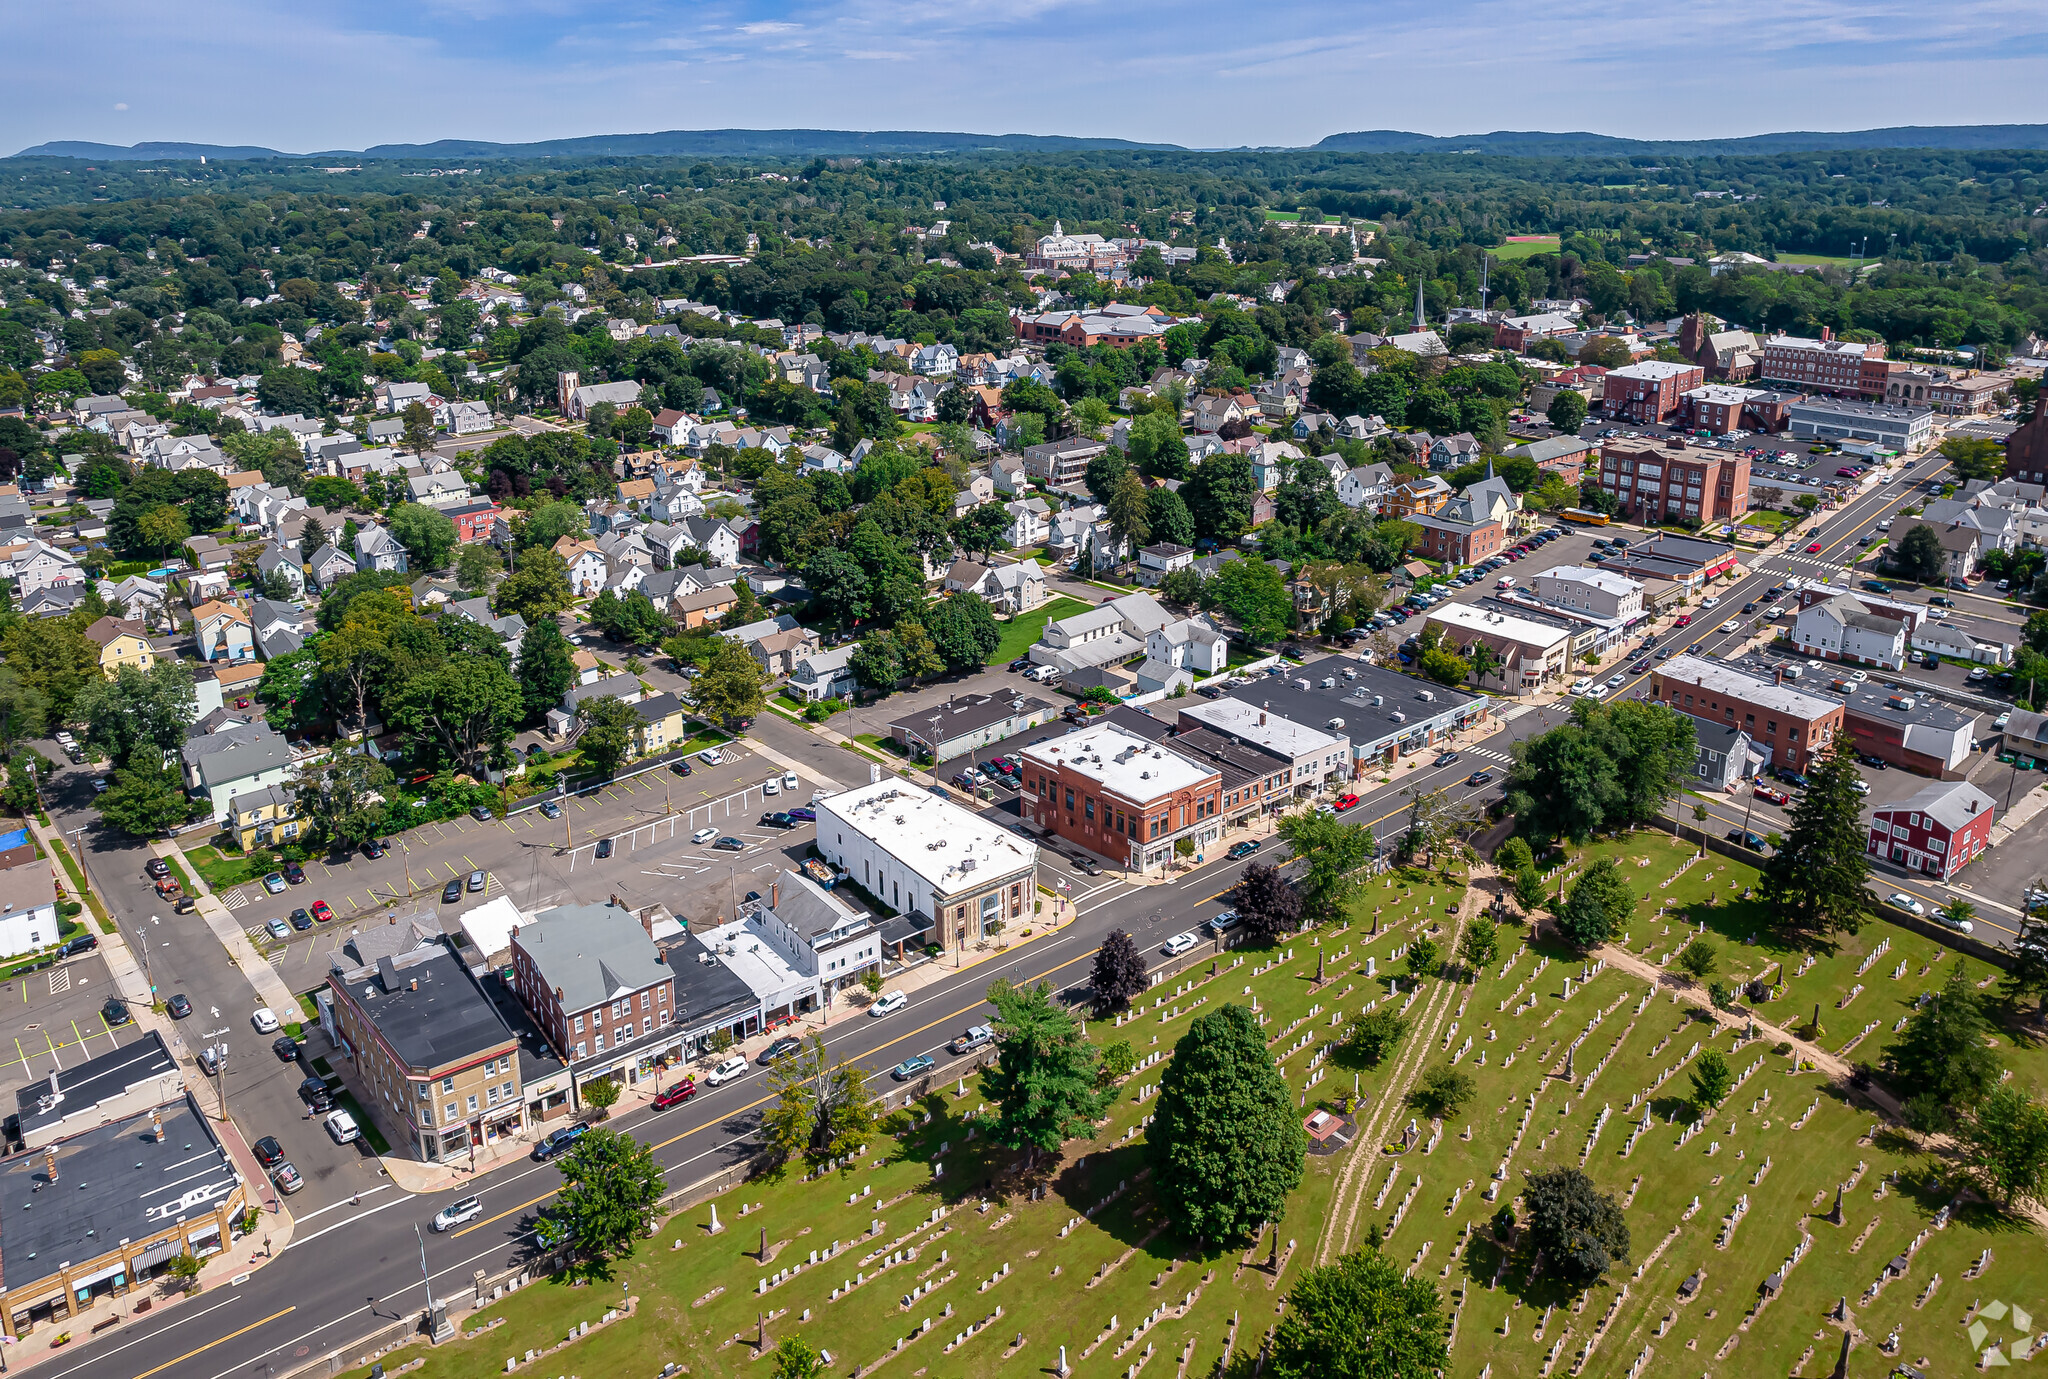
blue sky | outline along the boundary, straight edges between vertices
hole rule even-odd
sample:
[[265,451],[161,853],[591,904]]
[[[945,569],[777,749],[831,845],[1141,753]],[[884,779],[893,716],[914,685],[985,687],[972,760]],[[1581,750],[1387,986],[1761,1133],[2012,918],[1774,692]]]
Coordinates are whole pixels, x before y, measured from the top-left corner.
[[1709,5],[1662,0],[1389,0],[1265,5],[1196,0],[1018,0],[996,5],[955,0],[618,0],[598,6],[562,0],[210,0],[196,7],[120,0],[8,6],[9,96],[0,112],[0,151],[57,138],[255,143],[297,152],[449,137],[512,140],[704,127],[972,130],[1110,136],[1205,146],[1312,143],[1327,133],[1383,127],[1450,135],[1503,129],[1588,130],[1637,137],[1711,137],[1794,129],[2048,121],[2048,5],[2029,0],[1721,0]]

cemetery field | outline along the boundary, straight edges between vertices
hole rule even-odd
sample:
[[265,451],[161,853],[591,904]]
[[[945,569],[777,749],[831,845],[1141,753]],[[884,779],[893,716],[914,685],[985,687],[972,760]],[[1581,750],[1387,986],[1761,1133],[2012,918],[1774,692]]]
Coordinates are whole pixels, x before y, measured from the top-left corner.
[[[1416,873],[1374,879],[1354,898],[1349,926],[1203,960],[1158,984],[1126,1018],[1087,1025],[1099,1046],[1127,1042],[1138,1064],[1093,1141],[1074,1141],[1036,1173],[968,1128],[980,1096],[974,1078],[896,1094],[890,1129],[851,1162],[807,1181],[800,1165],[689,1209],[587,1288],[542,1280],[456,1322],[479,1337],[387,1356],[387,1370],[418,1356],[425,1379],[476,1379],[501,1374],[655,1376],[672,1363],[699,1377],[771,1374],[754,1345],[763,1313],[769,1346],[792,1334],[831,1353],[830,1375],[1036,1376],[1066,1360],[1077,1376],[1187,1379],[1254,1356],[1289,1286],[1309,1267],[1384,1231],[1386,1255],[1436,1285],[1455,1324],[1448,1374],[1467,1376],[1829,1374],[1842,1333],[1825,1315],[1843,1295],[1862,1337],[1849,1372],[1876,1376],[1924,1356],[1943,1375],[1977,1362],[1972,1339],[2010,1354],[2019,1328],[2048,1315],[2048,1257],[2036,1232],[1967,1202],[1933,1225],[1960,1185],[1844,1093],[1759,1040],[1713,1025],[1667,989],[1502,925],[1497,957],[1472,982],[1409,978],[1400,954],[1424,927],[1450,952],[1464,892]],[[1284,1221],[1254,1244],[1217,1250],[1180,1238],[1149,1183],[1142,1136],[1166,1059],[1191,1020],[1228,1002],[1255,1003],[1279,1066],[1306,1119],[1358,1093],[1358,1107],[1309,1157]],[[1689,909],[1720,937],[1724,974],[1788,962],[1785,997],[1761,1008],[1784,1023],[1822,1003],[1822,1047],[1834,1051],[1874,1018],[1883,1024],[1848,1056],[1872,1057],[1911,998],[1944,975],[1933,943],[1877,925],[1815,962],[1744,941],[1760,917],[1739,896],[1749,870],[1646,833],[1572,859],[1615,853],[1642,901],[1627,946],[1649,961],[1676,951]],[[1632,1250],[1600,1283],[1576,1295],[1538,1273],[1527,1243],[1495,1241],[1489,1222],[1529,1170],[1578,1165],[1625,1203]],[[1409,1031],[1386,1062],[1370,1068],[1333,1041],[1369,1001],[1404,1008]],[[1419,1073],[1441,1063],[1471,1074],[1473,1098],[1439,1126],[1400,1101]],[[1722,1050],[1742,1081],[1716,1113],[1688,1128],[1689,1065],[1707,1047]],[[640,1301],[634,1315],[596,1326],[627,1291]],[[552,1355],[544,1352],[583,1321],[593,1329]],[[1895,1358],[1878,1350],[1895,1325],[1902,1333]],[[1901,1254],[1904,1272],[1865,1295]],[[1842,1183],[1842,1226],[1825,1221]]]

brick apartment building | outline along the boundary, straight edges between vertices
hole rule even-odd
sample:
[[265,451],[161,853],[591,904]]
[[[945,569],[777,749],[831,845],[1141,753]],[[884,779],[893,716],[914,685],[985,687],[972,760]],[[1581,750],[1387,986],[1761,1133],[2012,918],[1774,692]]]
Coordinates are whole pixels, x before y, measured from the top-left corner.
[[1739,452],[1707,449],[1673,437],[1665,439],[1616,439],[1602,444],[1599,476],[1602,487],[1616,498],[1623,513],[1647,525],[1677,519],[1689,524],[1740,519],[1749,509],[1750,459]]
[[2004,477],[2031,483],[2048,483],[2048,408],[2037,407],[2034,417],[2009,435],[2006,442]]
[[1412,552],[1428,560],[1473,564],[1497,554],[1505,544],[1505,531],[1498,521],[1466,522],[1443,516],[1413,514],[1402,519],[1420,528],[1420,536]]
[[1221,773],[1215,766],[1191,760],[1111,722],[1098,725],[1024,749],[1022,817],[1047,832],[1133,870],[1153,871],[1169,861],[1180,838],[1191,838],[1199,851],[1221,836]]
[[1778,335],[1764,341],[1760,377],[1765,381],[1823,394],[1883,400],[1890,373],[1883,342],[1853,343],[1836,340],[1829,329],[1824,327],[1819,339]]
[[1649,698],[1700,719],[1740,727],[1756,745],[1770,749],[1772,764],[1807,772],[1837,733],[1844,730],[1845,706],[1839,702],[1804,693],[1787,686],[1747,675],[1720,663],[1688,655],[1675,657],[1652,672]]
[[1787,408],[1793,400],[1792,394],[1770,390],[1711,383],[1686,391],[1681,400],[1679,423],[1687,429],[1706,432],[1718,436],[1737,430],[1768,434],[1783,431],[1788,423]]
[[1604,380],[1604,412],[1610,419],[1625,418],[1644,424],[1663,424],[1677,418],[1685,393],[1704,385],[1705,371],[1697,365],[1653,360],[1646,360],[1609,371]]
[[1992,798],[1964,780],[1931,785],[1906,799],[1879,806],[1873,811],[1867,850],[1872,856],[1909,870],[1949,880],[1987,847],[1995,810]]
[[524,1004],[563,1060],[580,1062],[614,1052],[671,1024],[675,1020],[674,978],[641,920],[632,911],[608,905],[570,905],[546,911],[511,931],[513,984]]

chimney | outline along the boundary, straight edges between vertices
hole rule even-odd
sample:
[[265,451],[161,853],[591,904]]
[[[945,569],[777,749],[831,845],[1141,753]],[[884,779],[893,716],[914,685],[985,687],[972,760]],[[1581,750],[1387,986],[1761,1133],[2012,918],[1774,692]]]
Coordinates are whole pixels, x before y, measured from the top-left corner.
[[1263,710],[1259,714],[1258,726],[1265,727],[1267,720],[1267,713]]
[[53,1184],[59,1180],[57,1150],[53,1145],[45,1149],[46,1169],[46,1182]]
[[771,881],[770,900],[770,910],[777,908],[779,897],[779,882]]
[[409,983],[409,990],[413,992],[417,992],[419,988],[419,983],[417,978],[412,978]]
[[1834,338],[1831,328],[1823,326],[1820,332],[1820,339],[1824,342],[1831,342]]
[[1781,686],[1783,682],[1784,672],[1783,665],[1774,666],[1773,675],[1773,682],[1774,686]]

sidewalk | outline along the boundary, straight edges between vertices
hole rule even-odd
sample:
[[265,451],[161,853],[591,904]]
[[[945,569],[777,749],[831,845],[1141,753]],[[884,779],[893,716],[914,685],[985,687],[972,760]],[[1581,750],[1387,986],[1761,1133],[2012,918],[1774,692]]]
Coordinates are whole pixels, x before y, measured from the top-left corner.
[[191,892],[199,901],[198,913],[226,950],[230,959],[250,982],[260,1003],[270,1008],[283,1024],[302,1020],[302,1014],[296,998],[268,961],[259,954],[238,922],[214,895],[197,869],[175,842],[154,841],[149,845],[157,856],[176,861],[191,878]]

